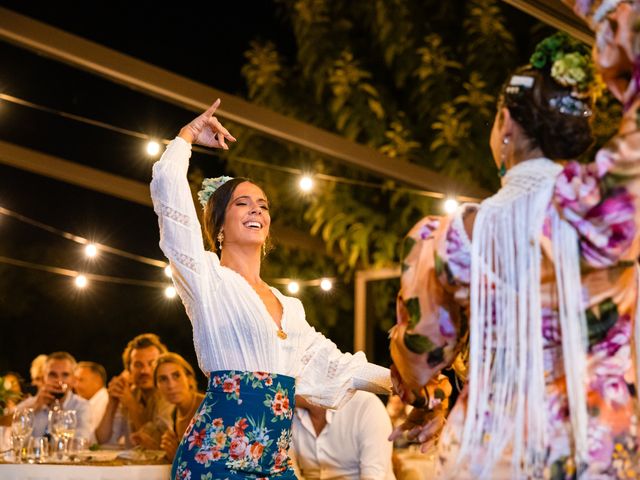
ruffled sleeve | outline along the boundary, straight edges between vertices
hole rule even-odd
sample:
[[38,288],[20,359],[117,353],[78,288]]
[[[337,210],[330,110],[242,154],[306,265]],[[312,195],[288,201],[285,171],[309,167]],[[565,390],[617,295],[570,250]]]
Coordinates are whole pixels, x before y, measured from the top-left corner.
[[468,205],[450,217],[427,217],[417,223],[407,236],[404,243],[401,282],[401,288],[397,302],[397,323],[391,331],[391,353],[393,361],[404,387],[413,390],[420,389],[437,376],[442,369],[452,364],[461,348],[467,329],[466,310],[469,298],[470,262],[470,243],[465,231],[462,219],[465,212],[476,209],[476,205]]
[[151,186],[151,195],[155,211],[158,217],[160,232],[160,247],[171,264],[173,281],[180,296],[187,307],[200,299],[207,281],[207,276],[212,276],[214,286],[219,277],[217,257],[212,261],[213,265],[206,265],[207,256],[204,246],[201,230],[187,178],[187,173],[191,151],[191,145],[178,136],[169,145],[159,161],[154,164]]
[[364,353],[360,352],[353,354],[341,352],[333,342],[307,324],[308,328],[304,335],[303,354],[301,360],[302,368],[297,378],[296,387],[296,393],[304,397],[312,403],[328,408],[335,409],[339,408],[351,398],[357,389],[379,394],[389,394],[391,390],[390,374],[388,369],[368,362]]

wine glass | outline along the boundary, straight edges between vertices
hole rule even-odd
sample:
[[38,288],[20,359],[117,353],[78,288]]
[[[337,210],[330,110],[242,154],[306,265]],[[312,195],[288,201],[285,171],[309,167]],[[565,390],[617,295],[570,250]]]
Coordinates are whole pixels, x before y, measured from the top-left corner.
[[48,418],[49,426],[48,428],[53,438],[53,446],[52,450],[56,453],[57,460],[62,460],[64,455],[65,445],[65,439],[64,435],[65,431],[65,425],[64,421],[65,413],[62,409],[53,409],[49,411]]
[[63,413],[62,424],[63,422],[63,436],[68,440],[74,438],[76,432],[77,426],[77,414],[75,410],[65,410]]
[[54,398],[54,402],[51,408],[53,410],[61,410],[61,401],[64,397],[69,389],[69,385],[63,382],[59,382],[57,386],[58,386],[59,390],[50,392]]
[[23,456],[23,450],[25,447],[25,441],[31,434],[33,430],[34,416],[34,410],[31,408],[26,408],[24,409],[16,410],[13,415],[11,428],[12,436],[12,449],[13,449],[16,462],[20,462]]

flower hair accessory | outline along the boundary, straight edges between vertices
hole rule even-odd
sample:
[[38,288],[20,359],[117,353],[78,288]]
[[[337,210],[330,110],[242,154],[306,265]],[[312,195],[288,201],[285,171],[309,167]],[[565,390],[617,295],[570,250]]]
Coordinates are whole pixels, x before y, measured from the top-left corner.
[[202,183],[202,189],[197,193],[200,204],[204,207],[206,206],[209,199],[214,192],[226,182],[233,179],[233,177],[225,176],[222,176],[214,178],[205,178]]

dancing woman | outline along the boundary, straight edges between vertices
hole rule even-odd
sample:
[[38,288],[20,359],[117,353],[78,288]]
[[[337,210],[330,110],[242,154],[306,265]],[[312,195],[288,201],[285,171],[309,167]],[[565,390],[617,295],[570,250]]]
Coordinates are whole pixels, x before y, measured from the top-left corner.
[[[634,478],[638,475],[637,370],[633,355],[638,295],[637,259],[640,252],[637,234],[640,217],[640,143],[638,107],[638,35],[632,28],[638,17],[629,3],[579,1],[577,9],[598,27],[596,64],[612,92],[623,102],[625,111],[618,135],[598,152],[594,163],[586,165],[567,160],[582,154],[591,143],[589,88],[593,75],[589,51],[560,33],[540,43],[529,64],[508,78],[500,98],[489,145],[502,176],[502,189],[479,205],[465,205],[449,218],[425,218],[415,226],[406,240],[396,326],[391,341],[394,375],[405,398],[421,402],[412,421],[431,420],[413,431],[423,440],[438,428],[442,409],[438,405],[445,389],[433,389],[438,373],[461,356],[468,360],[467,383],[439,439],[437,466],[441,478],[519,479],[524,478]],[[429,383],[428,395],[414,393]]]
[[363,352],[353,355],[340,352],[335,345],[307,324],[303,307],[298,299],[286,296],[264,282],[260,276],[262,252],[269,235],[270,214],[268,198],[260,187],[247,179],[223,177],[205,180],[199,198],[204,207],[204,232],[213,251],[205,251],[202,234],[187,179],[187,173],[192,142],[208,147],[228,149],[226,142],[235,140],[213,115],[219,104],[219,99],[209,109],[182,129],[153,168],[151,192],[160,227],[160,246],[170,262],[176,287],[192,324],[194,343],[200,368],[209,375],[209,385],[205,398],[180,443],[172,468],[172,479],[195,478],[210,474],[215,479],[268,478],[295,479],[287,457],[295,392],[315,404],[337,409],[358,389],[387,394],[390,388],[389,370],[366,362]]

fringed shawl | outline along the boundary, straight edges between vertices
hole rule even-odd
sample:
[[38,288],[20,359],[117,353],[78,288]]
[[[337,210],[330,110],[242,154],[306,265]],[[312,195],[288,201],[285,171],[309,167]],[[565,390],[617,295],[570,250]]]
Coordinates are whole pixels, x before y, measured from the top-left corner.
[[542,477],[546,452],[547,421],[544,399],[545,390],[541,303],[541,252],[540,239],[546,215],[550,215],[564,363],[577,466],[583,465],[587,458],[586,357],[586,323],[583,306],[579,258],[579,245],[576,232],[553,208],[549,209],[556,178],[563,167],[546,158],[524,161],[511,169],[503,179],[503,186],[497,194],[483,202],[475,220],[472,245],[471,274],[469,394],[458,467],[467,465],[473,474],[481,478],[492,478],[493,468],[507,450],[512,458],[513,478]]

